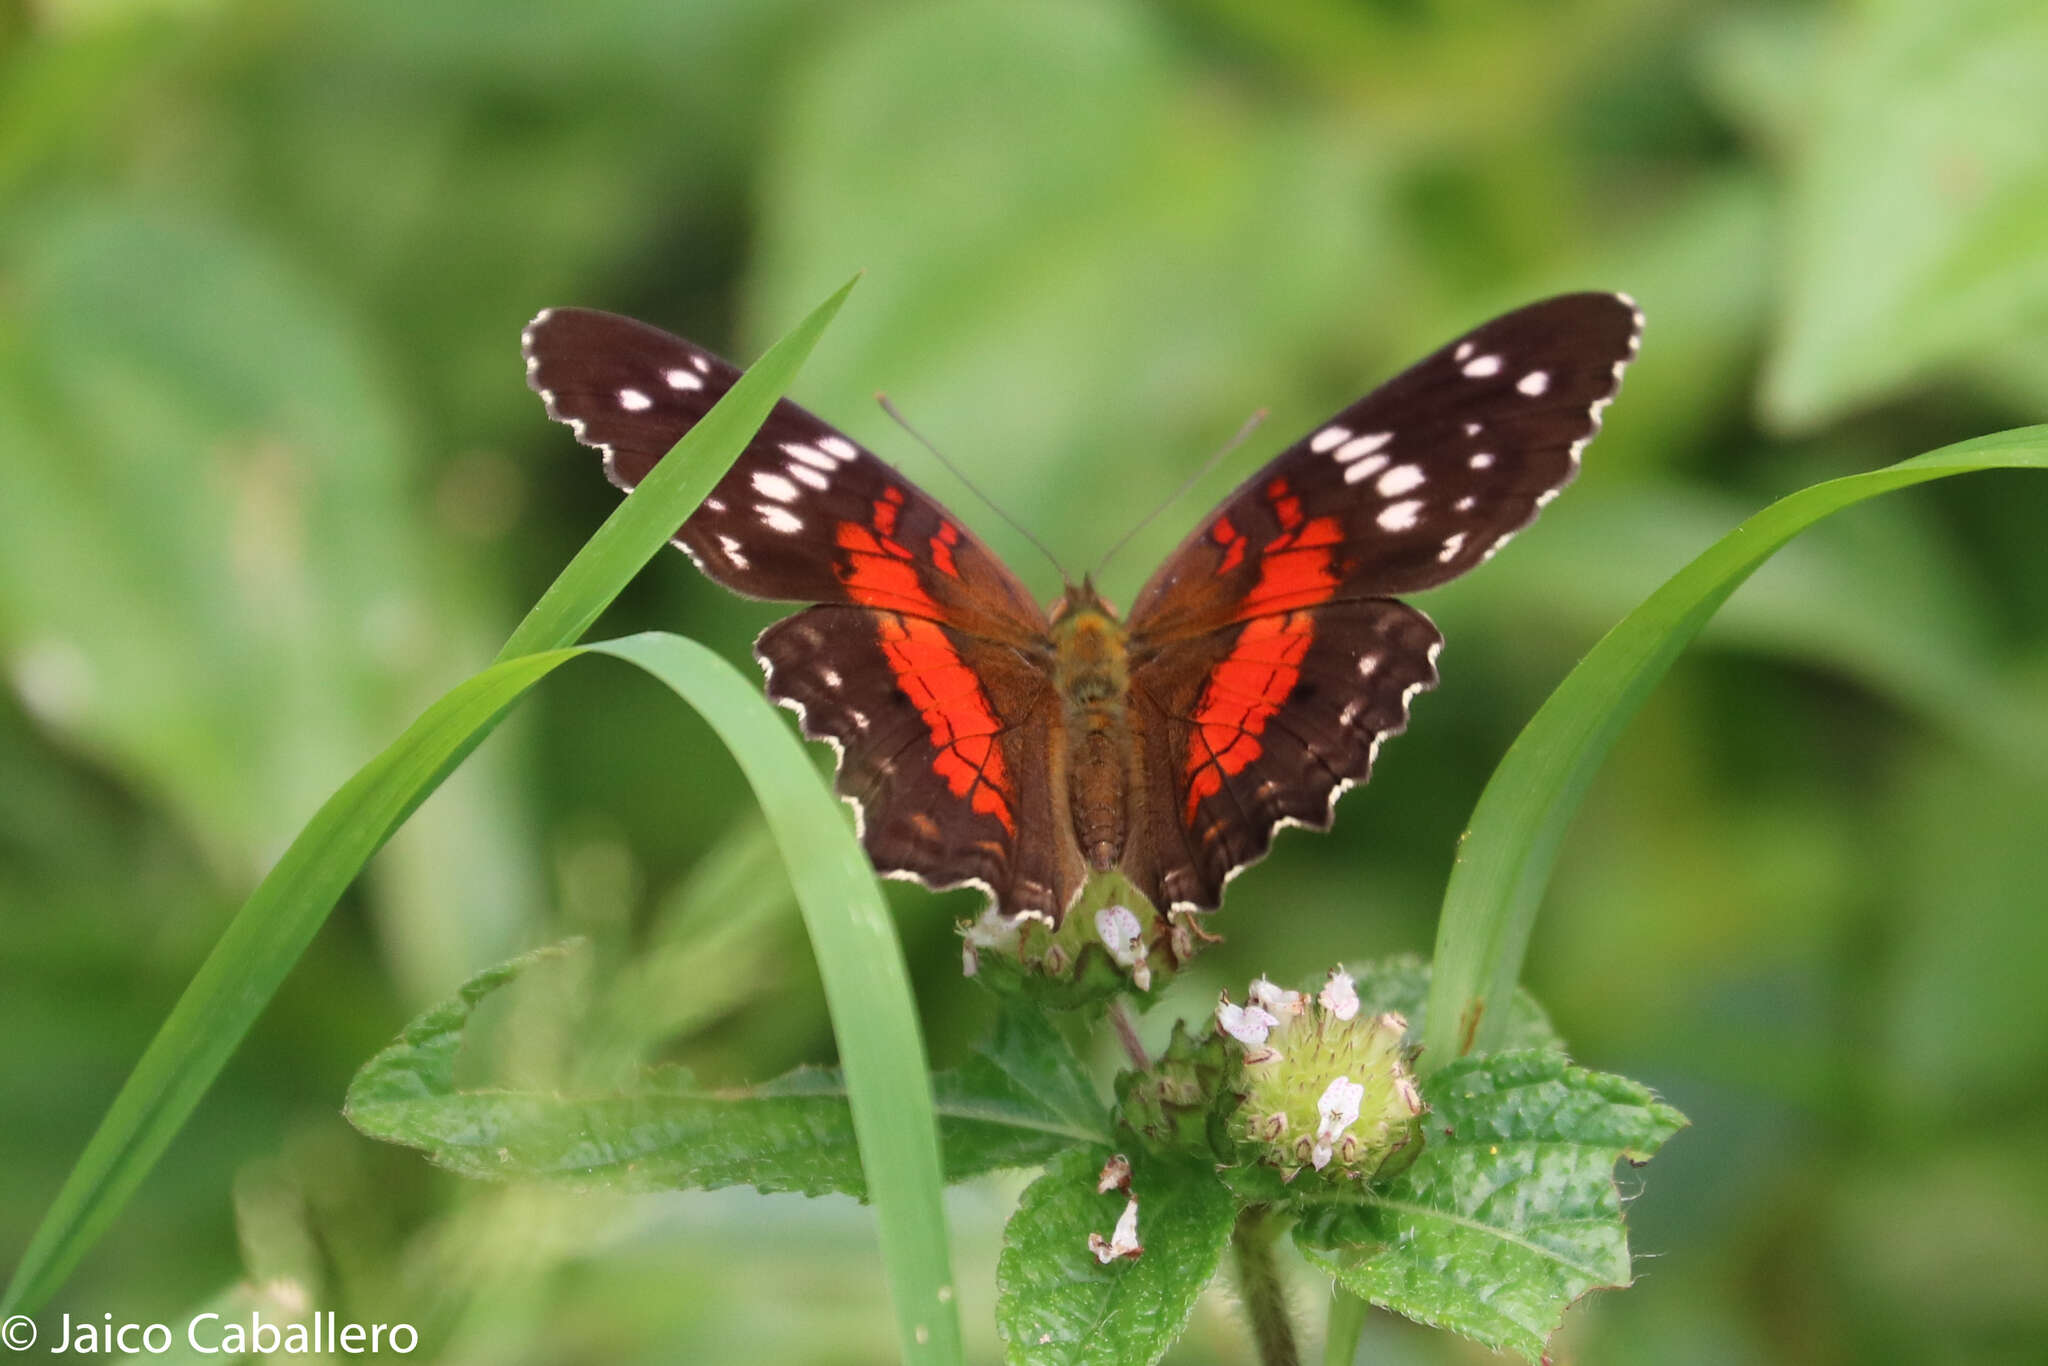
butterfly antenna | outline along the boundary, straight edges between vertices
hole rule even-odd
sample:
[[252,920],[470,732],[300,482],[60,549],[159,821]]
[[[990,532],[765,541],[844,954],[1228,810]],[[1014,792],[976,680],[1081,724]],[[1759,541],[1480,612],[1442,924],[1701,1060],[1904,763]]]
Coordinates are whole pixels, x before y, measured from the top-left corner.
[[1090,579],[1100,575],[1112,557],[1163,512],[1177,502],[1216,468],[1221,461],[1244,443],[1269,414],[1269,410],[1261,407],[1250,416],[1231,439],[1215,452],[1169,496],[1156,506],[1120,537],[1099,559],[1091,571]]
[[1063,584],[1072,584],[1064,568],[1048,548],[1033,533],[1014,518],[999,504],[985,493],[931,442],[912,426],[885,393],[876,393],[876,400],[886,414],[926,450],[963,485],[1043,555],[1060,575]]

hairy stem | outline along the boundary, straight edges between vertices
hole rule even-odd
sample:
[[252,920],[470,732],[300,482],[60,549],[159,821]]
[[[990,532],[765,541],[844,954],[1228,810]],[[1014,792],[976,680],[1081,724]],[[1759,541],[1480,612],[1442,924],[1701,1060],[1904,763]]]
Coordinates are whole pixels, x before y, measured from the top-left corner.
[[1275,1244],[1286,1222],[1267,1206],[1250,1206],[1239,1216],[1232,1238],[1235,1273],[1239,1294],[1250,1320],[1261,1366],[1299,1366],[1300,1359],[1275,1258]]
[[1122,998],[1113,998],[1108,1007],[1108,1018],[1123,1048],[1134,1067],[1141,1071],[1150,1069],[1151,1063],[1139,1037],[1135,1023]]
[[1322,1366],[1353,1366],[1369,1308],[1366,1301],[1333,1282]]

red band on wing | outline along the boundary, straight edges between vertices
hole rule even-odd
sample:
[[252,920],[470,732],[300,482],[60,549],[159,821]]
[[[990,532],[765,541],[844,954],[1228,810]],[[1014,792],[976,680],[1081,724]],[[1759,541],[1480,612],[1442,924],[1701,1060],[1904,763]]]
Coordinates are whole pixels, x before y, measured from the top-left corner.
[[940,530],[930,541],[933,562],[940,571],[955,579],[960,577],[952,548],[960,542],[960,532],[954,524],[947,522],[941,524]]
[[1316,517],[1303,522],[1297,509],[1292,527],[1270,542],[1258,553],[1259,579],[1237,608],[1238,619],[1310,607],[1329,600],[1341,582],[1334,548],[1343,542],[1342,522],[1335,516]]
[[1300,666],[1315,636],[1315,618],[1306,612],[1258,617],[1245,626],[1226,658],[1212,672],[1196,708],[1187,757],[1188,787],[1185,820],[1192,826],[1202,800],[1221,791],[1226,777],[1240,772],[1263,753],[1262,734],[1268,721],[1284,705],[1300,678]]
[[1217,573],[1225,573],[1235,568],[1244,558],[1247,541],[1245,534],[1237,529],[1227,516],[1217,518],[1210,530],[1210,538],[1224,550],[1224,556],[1218,568]]
[[935,619],[942,613],[921,583],[908,550],[892,538],[900,492],[894,499],[875,502],[877,533],[855,523],[841,523],[836,539],[849,558],[840,575],[854,601],[890,614],[878,618],[878,637],[886,661],[901,688],[918,709],[936,748],[932,767],[954,794],[967,800],[974,812],[993,816],[1014,836],[1016,826],[1008,798],[1012,786],[996,737],[1002,729],[982,684]]

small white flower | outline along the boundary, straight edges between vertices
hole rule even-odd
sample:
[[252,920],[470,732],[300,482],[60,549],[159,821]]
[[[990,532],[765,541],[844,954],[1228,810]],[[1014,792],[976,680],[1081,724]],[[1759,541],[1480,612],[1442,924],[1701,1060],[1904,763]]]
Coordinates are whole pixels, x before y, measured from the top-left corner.
[[1127,1199],[1127,1203],[1109,1239],[1105,1240],[1099,1233],[1091,1232],[1088,1237],[1088,1247],[1101,1264],[1105,1265],[1119,1258],[1136,1259],[1143,1251],[1137,1235],[1138,1201],[1133,1195]]
[[1341,1021],[1351,1021],[1359,1011],[1360,1003],[1356,992],[1354,978],[1340,967],[1332,970],[1326,983],[1319,995],[1319,1001],[1323,1008]]
[[1318,1132],[1318,1140],[1335,1141],[1358,1119],[1364,1090],[1363,1084],[1351,1081],[1347,1076],[1339,1076],[1330,1083],[1318,1102],[1318,1111],[1321,1121]]
[[1148,957],[1142,938],[1142,926],[1136,914],[1122,904],[1114,904],[1097,911],[1094,922],[1098,935],[1118,965],[1130,971],[1134,982],[1140,990],[1149,990],[1151,979]]
[[1279,1019],[1257,1004],[1236,1005],[1230,1002],[1225,992],[1215,1014],[1224,1032],[1251,1048],[1264,1044],[1271,1030],[1279,1024]]
[[1277,1017],[1302,1014],[1305,1009],[1301,993],[1280,988],[1263,976],[1252,981],[1249,993],[1252,1001]]

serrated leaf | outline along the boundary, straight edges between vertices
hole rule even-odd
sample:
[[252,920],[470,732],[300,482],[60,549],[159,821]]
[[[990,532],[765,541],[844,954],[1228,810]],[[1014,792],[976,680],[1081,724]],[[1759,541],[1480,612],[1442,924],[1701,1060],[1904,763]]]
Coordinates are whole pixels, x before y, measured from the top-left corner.
[[1109,1235],[1126,1205],[1121,1192],[1096,1193],[1098,1177],[1111,1152],[1107,1147],[1072,1148],[1054,1160],[1024,1194],[1007,1227],[998,1269],[997,1327],[1008,1344],[1008,1360],[1021,1366],[1120,1366],[1156,1362],[1182,1333],[1197,1299],[1214,1274],[1238,1213],[1234,1198],[1208,1167],[1130,1151],[1131,1190],[1139,1202],[1137,1228],[1142,1254],[1102,1264],[1089,1249],[1089,1234]]
[[[438,1165],[474,1178],[546,1181],[622,1193],[750,1185],[762,1191],[866,1194],[844,1078],[837,1069],[805,1068],[751,1090],[708,1091],[674,1068],[650,1070],[631,1089],[584,1095],[458,1086],[454,1067],[476,1005],[539,963],[564,955],[559,947],[536,951],[479,973],[451,999],[425,1012],[356,1075],[344,1113],[368,1136],[421,1149]],[[1109,1122],[1077,1060],[1049,1024],[1018,1010],[1002,1017],[993,1037],[967,1065],[933,1078],[948,1177],[956,1181],[999,1168],[1036,1166],[1079,1142],[1103,1142]]]
[[1327,1205],[1304,1216],[1295,1233],[1305,1255],[1352,1294],[1426,1324],[1439,1326],[1537,1362],[1568,1305],[1593,1288],[1627,1286],[1632,1274],[1620,1199],[1613,1175],[1616,1160],[1646,1161],[1686,1120],[1632,1080],[1575,1068],[1555,1052],[1520,1051],[1458,1060],[1427,1081],[1427,1144],[1414,1164],[1361,1204]]

